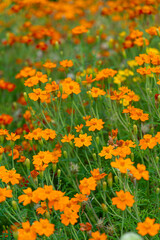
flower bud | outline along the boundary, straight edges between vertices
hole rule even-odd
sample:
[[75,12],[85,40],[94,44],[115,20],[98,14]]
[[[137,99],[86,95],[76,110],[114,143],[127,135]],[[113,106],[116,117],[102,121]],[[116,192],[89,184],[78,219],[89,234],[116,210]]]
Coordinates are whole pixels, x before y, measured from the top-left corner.
[[114,179],[117,185],[119,183],[118,176],[115,176]]
[[55,47],[58,51],[59,49],[59,42],[57,40],[55,43]]
[[160,103],[160,94],[158,97],[158,103]]
[[107,182],[105,180],[103,183],[103,191],[106,191],[107,187]]
[[107,208],[106,204],[102,203],[101,205],[104,212],[107,212],[108,210],[108,206]]
[[12,203],[12,206],[14,210],[17,210],[18,206],[17,207],[17,203],[14,199],[11,203]]
[[30,169],[30,159],[28,158],[27,157],[24,163],[26,166],[29,171]]
[[120,240],[143,240],[141,236],[135,233],[129,232],[130,233],[126,233],[122,236],[121,236]]
[[159,157],[157,155],[156,157],[156,163],[160,162],[159,161]]
[[108,174],[108,176],[107,180],[109,187],[112,187],[113,183],[113,176],[111,172]]
[[134,154],[135,153],[131,152],[131,160],[134,161]]
[[66,151],[63,151],[63,154],[66,159],[68,156],[68,155]]
[[26,92],[24,92],[24,95],[23,93],[26,103],[28,101],[28,97]]
[[59,169],[58,168],[57,174],[60,179],[61,174],[61,170]]
[[92,96],[91,91],[88,91],[87,93],[90,99],[92,99]]
[[97,136],[96,139],[97,144],[99,145],[99,136]]
[[160,188],[157,188],[156,191],[157,195],[158,194],[160,193]]
[[133,131],[136,136],[138,131],[137,129],[137,125],[134,124],[133,127]]
[[45,212],[45,216],[49,221],[50,217],[50,214],[47,210],[47,212]]
[[52,165],[53,169],[54,174],[56,170],[56,164],[54,164]]
[[96,153],[94,153],[92,154],[94,161],[97,161],[97,158]]

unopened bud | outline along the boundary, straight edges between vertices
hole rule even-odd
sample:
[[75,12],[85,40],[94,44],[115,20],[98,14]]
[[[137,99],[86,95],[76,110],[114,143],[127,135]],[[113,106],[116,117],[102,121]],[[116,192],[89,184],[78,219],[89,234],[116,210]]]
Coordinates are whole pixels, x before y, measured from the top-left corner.
[[14,199],[12,202],[12,206],[14,210],[17,210],[18,206],[17,207],[17,203]]
[[131,152],[131,160],[134,161],[134,154],[135,153]]
[[96,153],[94,153],[92,154],[94,161],[97,161],[97,158]]
[[59,49],[59,42],[57,40],[55,43],[55,47],[58,51]]
[[59,169],[58,168],[57,174],[60,179],[61,174],[61,170]]
[[90,99],[92,99],[92,96],[91,91],[88,91],[87,93]]
[[96,139],[97,144],[99,145],[99,136],[97,136]]
[[47,210],[47,212],[45,212],[45,216],[49,221],[50,217],[50,214]]
[[41,139],[38,141],[41,146],[43,145],[43,139]]
[[133,127],[134,134],[137,135],[137,131],[138,133],[137,129],[137,125],[134,124]]
[[23,93],[26,103],[28,101],[28,97],[26,92],[24,92],[24,95]]
[[158,103],[160,103],[160,94],[158,97]]
[[63,154],[66,159],[68,156],[68,155],[66,151],[63,151]]
[[160,188],[157,188],[156,191],[157,195],[158,194],[160,193]]
[[107,212],[108,210],[108,206],[107,208],[106,204],[102,203],[101,205],[104,212]]
[[18,231],[13,231],[13,236],[15,240],[19,239],[18,238]]
[[156,159],[156,163],[160,162],[159,161],[159,157],[157,155],[155,161]]
[[56,168],[56,164],[53,164],[53,171],[55,174]]
[[107,180],[109,187],[112,187],[113,183],[113,176],[111,172],[108,174],[108,176]]
[[118,176],[115,176],[114,179],[116,183],[117,185],[119,181],[118,179]]
[[103,191],[106,191],[107,187],[107,182],[105,180],[103,183]]
[[27,157],[24,163],[26,166],[29,171],[30,169],[30,159],[28,158]]

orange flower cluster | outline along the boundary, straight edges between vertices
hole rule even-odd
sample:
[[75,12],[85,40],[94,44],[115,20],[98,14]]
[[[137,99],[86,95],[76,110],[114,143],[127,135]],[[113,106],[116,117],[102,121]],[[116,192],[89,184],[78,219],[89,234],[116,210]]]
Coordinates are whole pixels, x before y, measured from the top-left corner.
[[41,140],[42,138],[46,140],[46,141],[51,139],[51,140],[55,139],[56,135],[56,134],[55,130],[49,129],[42,130],[41,128],[36,128],[38,129],[35,129],[31,132],[25,135],[24,136],[25,139],[30,140],[34,139],[35,140]]
[[149,114],[143,113],[143,110],[136,108],[133,106],[128,106],[126,110],[125,108],[123,111],[123,113],[129,113],[130,118],[134,120],[139,120],[143,122],[144,122],[149,119]]
[[37,72],[36,75],[31,77],[27,79],[24,83],[25,86],[32,87],[36,85],[40,82],[45,83],[48,81],[47,76],[48,75],[41,73],[43,72]]

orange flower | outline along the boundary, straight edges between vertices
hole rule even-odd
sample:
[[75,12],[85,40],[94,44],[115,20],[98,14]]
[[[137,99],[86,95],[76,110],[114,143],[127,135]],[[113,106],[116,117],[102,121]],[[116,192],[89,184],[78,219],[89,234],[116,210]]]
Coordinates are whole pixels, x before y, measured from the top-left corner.
[[143,236],[147,235],[148,233],[150,236],[154,236],[159,232],[160,228],[160,224],[154,224],[155,220],[156,219],[152,219],[148,217],[147,217],[144,222],[139,222],[137,228],[135,229],[137,229],[139,234]]
[[41,236],[42,235],[44,235],[48,237],[52,235],[54,233],[55,229],[54,227],[55,225],[50,223],[48,220],[49,219],[42,219],[42,217],[39,221],[35,221],[32,226],[36,233],[37,233]]
[[18,174],[17,175],[16,170],[9,170],[5,172],[4,172],[2,176],[1,175],[2,182],[5,182],[6,184],[11,183],[12,185],[19,184],[19,181],[21,178],[20,174]]
[[65,135],[61,140],[61,142],[64,142],[62,143],[67,142],[71,142],[72,139],[74,139],[74,135],[70,134],[67,135],[69,136]]
[[24,240],[26,239],[35,240],[37,235],[36,234],[34,228],[31,226],[30,225],[29,221],[22,223],[22,229],[18,229],[18,240]]
[[82,180],[80,180],[80,183],[79,188],[82,193],[83,194],[90,195],[90,191],[93,190],[97,189],[96,188],[96,184],[97,186],[95,179],[92,177],[88,178],[89,179],[85,178]]
[[[106,94],[107,93],[103,90],[99,88],[92,87],[91,92],[91,94],[93,98],[97,98],[98,96],[102,96]],[[88,92],[87,91],[87,93],[88,93]]]
[[62,60],[61,62],[60,60],[60,65],[64,67],[72,67],[73,65],[73,64],[72,60]]
[[86,132],[85,134],[80,134],[78,138],[74,138],[74,140],[75,146],[79,147],[86,146],[87,146],[87,147],[91,145],[92,137],[93,136],[87,136]]
[[10,141],[8,140],[12,141],[15,141],[20,138],[20,135],[16,135],[15,133],[10,133],[12,134],[7,134],[6,140]]
[[107,174],[105,173],[101,173],[100,175],[99,169],[100,168],[96,169],[92,170],[94,171],[90,171],[93,177],[96,181],[100,181],[99,180],[104,178]]
[[69,224],[73,225],[77,222],[77,218],[78,218],[80,217],[76,214],[78,213],[69,208],[67,208],[64,210],[64,214],[61,214],[61,222],[66,226],[70,225]]
[[11,198],[12,196],[12,190],[9,189],[9,190],[6,188],[0,188],[0,203],[5,201],[7,197],[8,198]]
[[72,34],[75,35],[80,35],[80,34],[88,32],[88,28],[87,30],[86,26],[81,25],[79,26],[78,26],[72,29]]
[[133,173],[133,177],[137,179],[138,180],[139,180],[143,177],[145,180],[149,180],[149,173],[150,172],[146,171],[146,169],[145,165],[141,164],[137,164],[137,168],[133,167],[133,169],[132,167],[130,171],[131,173],[132,175]]
[[19,203],[23,202],[24,207],[25,206],[29,204],[33,201],[34,203],[34,196],[31,188],[26,188],[28,189],[24,189],[23,191],[25,194],[19,196],[18,199],[19,199]]
[[63,89],[64,93],[66,93],[68,95],[73,94],[73,93],[77,95],[78,94],[81,92],[80,87],[80,85],[76,82],[69,78],[66,78],[62,84]]
[[83,127],[83,124],[79,124],[81,125],[77,125],[76,128],[75,126],[76,132],[80,132]]
[[147,134],[142,137],[144,138],[140,140],[139,147],[140,145],[142,150],[143,148],[145,150],[148,146],[148,148],[153,149],[157,144],[156,138],[154,137],[151,136],[153,135]]
[[88,199],[86,196],[86,195],[76,193],[78,194],[74,195],[74,199],[73,197],[72,200],[73,198],[75,203],[79,203],[85,201],[89,200]]
[[88,239],[90,240],[107,240],[107,237],[105,233],[101,234],[97,231],[96,232],[92,232],[91,236],[93,237],[91,238]]
[[105,159],[111,159],[112,157],[114,147],[110,145],[107,147],[103,147],[102,151],[98,154],[102,157],[105,157]]
[[89,126],[89,131],[101,130],[103,127],[104,122],[100,119],[94,118],[90,120],[89,119],[86,123],[86,126]]
[[43,64],[43,68],[44,67],[49,69],[56,68],[56,63],[52,63],[51,61],[47,61],[47,62]]
[[127,206],[132,207],[134,202],[135,202],[133,198],[135,197],[133,196],[128,192],[124,192],[123,190],[119,190],[121,191],[117,192],[116,191],[117,197],[112,198],[112,204],[117,206],[117,208],[121,209],[123,211],[125,210]]
[[115,162],[111,162],[111,166],[115,168],[118,168],[121,173],[126,173],[128,172],[126,171],[131,169],[134,162],[132,162],[130,158],[124,159],[120,157],[118,160],[116,157]]

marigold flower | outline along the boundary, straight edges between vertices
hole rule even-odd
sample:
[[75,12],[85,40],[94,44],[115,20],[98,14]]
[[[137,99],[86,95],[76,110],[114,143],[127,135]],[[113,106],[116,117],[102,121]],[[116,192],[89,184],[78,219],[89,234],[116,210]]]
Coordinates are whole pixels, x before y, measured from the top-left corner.
[[35,240],[37,236],[35,231],[33,227],[31,226],[30,225],[29,221],[22,223],[22,229],[18,229],[18,240],[23,240],[28,239]]
[[12,185],[19,184],[19,182],[21,178],[20,174],[18,174],[17,175],[16,170],[9,170],[5,172],[4,172],[2,176],[1,175],[2,182],[5,182],[6,184],[11,183]]
[[78,138],[74,138],[74,140],[75,146],[79,147],[86,146],[87,146],[87,147],[91,145],[92,137],[93,136],[87,136],[86,132],[85,134],[80,134]]
[[5,188],[0,188],[0,203],[5,201],[7,197],[8,198],[12,198],[12,190]]
[[12,134],[7,134],[6,140],[11,141],[15,141],[20,138],[20,135],[16,135],[15,133],[10,133]]
[[154,225],[155,219],[150,219],[152,218],[147,217],[144,222],[139,222],[136,229],[137,229],[139,234],[143,236],[147,235],[148,233],[150,236],[154,236],[159,232],[160,228],[160,224],[156,223]]
[[61,140],[61,142],[64,142],[62,143],[67,142],[71,142],[72,139],[74,139],[74,135],[70,134],[67,135],[69,136],[65,135]]
[[83,33],[85,33],[89,30],[85,27],[87,26],[79,25],[81,26],[78,26],[72,29],[72,34],[75,35],[79,35]]
[[78,213],[69,208],[67,208],[64,210],[64,214],[61,214],[61,222],[66,226],[70,225],[69,224],[73,225],[77,222],[77,218],[78,218],[80,217],[76,214]]
[[90,191],[93,190],[97,189],[96,188],[96,184],[97,186],[95,179],[92,177],[88,178],[89,179],[85,178],[82,180],[80,180],[80,183],[79,188],[82,193],[83,194],[90,195]]
[[107,240],[107,237],[105,233],[101,234],[97,231],[96,232],[92,232],[91,236],[93,237],[91,238],[88,239],[90,240]]
[[133,196],[128,192],[124,192],[123,190],[119,190],[121,191],[117,192],[116,191],[117,197],[112,198],[112,204],[117,206],[117,208],[121,209],[123,211],[125,210],[127,206],[132,207],[134,202],[135,202],[133,198],[135,197]]
[[64,67],[72,67],[73,65],[73,64],[72,60],[62,60],[61,62],[60,60],[60,65]]
[[152,149],[157,145],[156,138],[154,137],[151,136],[153,135],[147,134],[142,137],[144,138],[140,140],[139,146],[141,146],[141,149],[145,150],[147,147],[151,149]]
[[92,170],[94,171],[90,171],[93,177],[96,181],[100,181],[99,180],[104,178],[107,174],[105,173],[101,173],[100,175],[99,169],[100,168],[96,169]]
[[[107,93],[103,90],[99,88],[92,87],[91,92],[91,94],[93,98],[97,98],[98,96],[102,96],[106,94]],[[87,93],[88,93],[88,92],[87,91]]]
[[133,174],[134,175],[132,176],[138,180],[140,180],[142,178],[146,179],[144,180],[149,180],[149,173],[150,172],[146,171],[146,166],[142,164],[137,164],[137,168],[133,167],[132,167],[130,171],[132,175]]
[[55,225],[50,223],[48,219],[42,219],[42,217],[39,221],[35,221],[32,226],[36,233],[37,233],[41,236],[42,235],[44,235],[48,237],[52,235],[54,233],[55,229],[54,227]]
[[76,128],[75,126],[76,132],[80,132],[83,127],[83,124],[79,124],[81,125],[77,125]]
[[102,157],[105,157],[105,159],[111,159],[112,157],[114,147],[110,145],[107,147],[103,147],[102,151],[98,154]]
[[115,168],[118,168],[121,173],[126,173],[128,172],[126,171],[131,169],[133,164],[135,163],[133,162],[132,162],[130,158],[124,159],[120,157],[118,160],[116,157],[115,162],[111,162],[111,166]]
[[102,119],[93,118],[93,119],[86,121],[86,126],[90,127],[89,128],[88,130],[90,131],[101,130],[103,127],[104,121],[103,123]]

